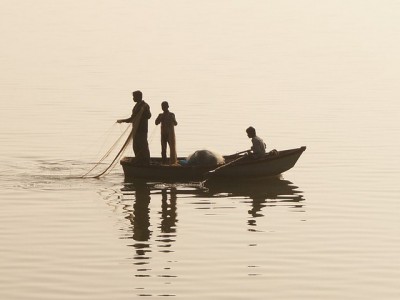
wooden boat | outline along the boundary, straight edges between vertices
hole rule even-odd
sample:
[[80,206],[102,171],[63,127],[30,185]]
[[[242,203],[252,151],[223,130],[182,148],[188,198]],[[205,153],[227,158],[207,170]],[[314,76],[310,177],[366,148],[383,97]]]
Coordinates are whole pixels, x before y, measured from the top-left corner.
[[[137,164],[134,157],[123,157],[120,162],[123,168],[124,174],[127,181],[134,179],[144,179],[152,181],[175,182],[179,182],[202,181],[208,179],[240,179],[238,180],[246,179],[270,177],[276,176],[292,168],[306,148],[304,145],[303,147],[280,151],[276,154],[266,154],[263,158],[255,159],[245,155],[236,155],[224,156],[225,160],[225,164],[217,165],[196,166],[192,165],[161,165],[161,158],[151,158],[151,165],[141,165]],[[178,158],[178,160],[185,160],[185,158]]]

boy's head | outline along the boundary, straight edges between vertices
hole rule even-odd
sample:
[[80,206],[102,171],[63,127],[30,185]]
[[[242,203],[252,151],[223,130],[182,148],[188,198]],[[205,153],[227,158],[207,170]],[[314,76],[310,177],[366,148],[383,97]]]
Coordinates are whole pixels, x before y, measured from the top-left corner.
[[251,126],[247,128],[246,131],[249,138],[252,138],[256,136],[256,131],[254,127]]
[[168,111],[169,105],[167,101],[163,101],[161,104],[162,109],[164,112]]

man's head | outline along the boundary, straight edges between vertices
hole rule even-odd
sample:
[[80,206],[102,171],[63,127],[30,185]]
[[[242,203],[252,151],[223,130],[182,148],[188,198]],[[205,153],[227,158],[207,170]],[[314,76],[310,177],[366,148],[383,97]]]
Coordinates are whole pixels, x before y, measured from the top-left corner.
[[141,91],[137,90],[137,91],[132,92],[133,100],[134,102],[138,102],[142,101],[142,98],[143,96]]
[[168,111],[169,105],[167,101],[163,101],[161,104],[162,109],[164,112]]
[[256,136],[256,131],[254,127],[251,126],[247,128],[246,131],[249,138],[252,138]]

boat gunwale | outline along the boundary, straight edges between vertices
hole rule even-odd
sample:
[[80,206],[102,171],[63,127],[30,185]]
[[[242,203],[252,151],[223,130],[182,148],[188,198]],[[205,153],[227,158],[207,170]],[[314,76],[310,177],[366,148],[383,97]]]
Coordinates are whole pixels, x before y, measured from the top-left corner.
[[[289,156],[296,154],[300,154],[306,150],[306,146],[302,146],[302,147],[278,151],[278,155],[267,155],[261,158],[248,160],[240,160],[235,163],[234,159],[241,158],[245,157],[245,155],[240,155],[232,160],[222,164],[212,165],[165,165],[159,164],[141,165],[137,165],[130,160],[135,157],[123,157],[120,161],[120,165],[126,165],[130,167],[152,169],[175,169],[179,168],[192,169],[210,169],[210,170],[222,167],[227,168],[231,166],[249,165],[258,164],[265,162],[283,158]],[[150,161],[154,160],[161,161],[161,158],[157,157],[151,157]],[[224,156],[224,158],[229,157],[235,157],[235,155],[231,155],[227,156]],[[186,159],[184,158],[177,158],[180,159]],[[283,154],[280,153],[283,152]]]
[[[283,154],[282,155],[280,151],[279,150],[277,155],[270,155],[266,154],[266,156],[261,158],[255,159],[244,160],[240,160],[236,163],[232,163],[232,164],[226,166],[227,168],[231,165],[232,166],[247,165],[258,164],[263,162],[275,160],[279,159],[296,154],[300,154],[306,150],[306,146],[301,146],[303,147],[284,150],[282,150]],[[225,164],[221,164],[221,167],[225,166]],[[243,157],[245,156],[241,156],[239,157]],[[230,162],[226,163],[227,164]]]

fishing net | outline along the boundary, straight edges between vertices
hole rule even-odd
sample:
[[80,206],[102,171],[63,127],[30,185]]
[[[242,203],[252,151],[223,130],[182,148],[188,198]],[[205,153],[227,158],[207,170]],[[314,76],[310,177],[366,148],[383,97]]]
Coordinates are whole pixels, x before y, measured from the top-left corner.
[[[127,127],[127,128],[123,133],[113,145],[95,165],[95,166],[82,176],[82,178],[99,178],[109,173],[115,166],[119,161],[127,148],[135,137],[140,123],[141,117],[145,109],[144,105],[132,119],[132,125]],[[91,174],[102,162],[110,156],[112,152],[120,142],[130,129],[128,128],[132,128],[129,134],[121,148],[110,164],[102,171],[95,175]]]
[[223,156],[218,153],[208,150],[197,150],[192,154],[187,157],[187,164],[189,165],[193,165],[198,166],[205,165],[209,166],[210,165],[216,165],[223,164],[225,160],[224,160]]

